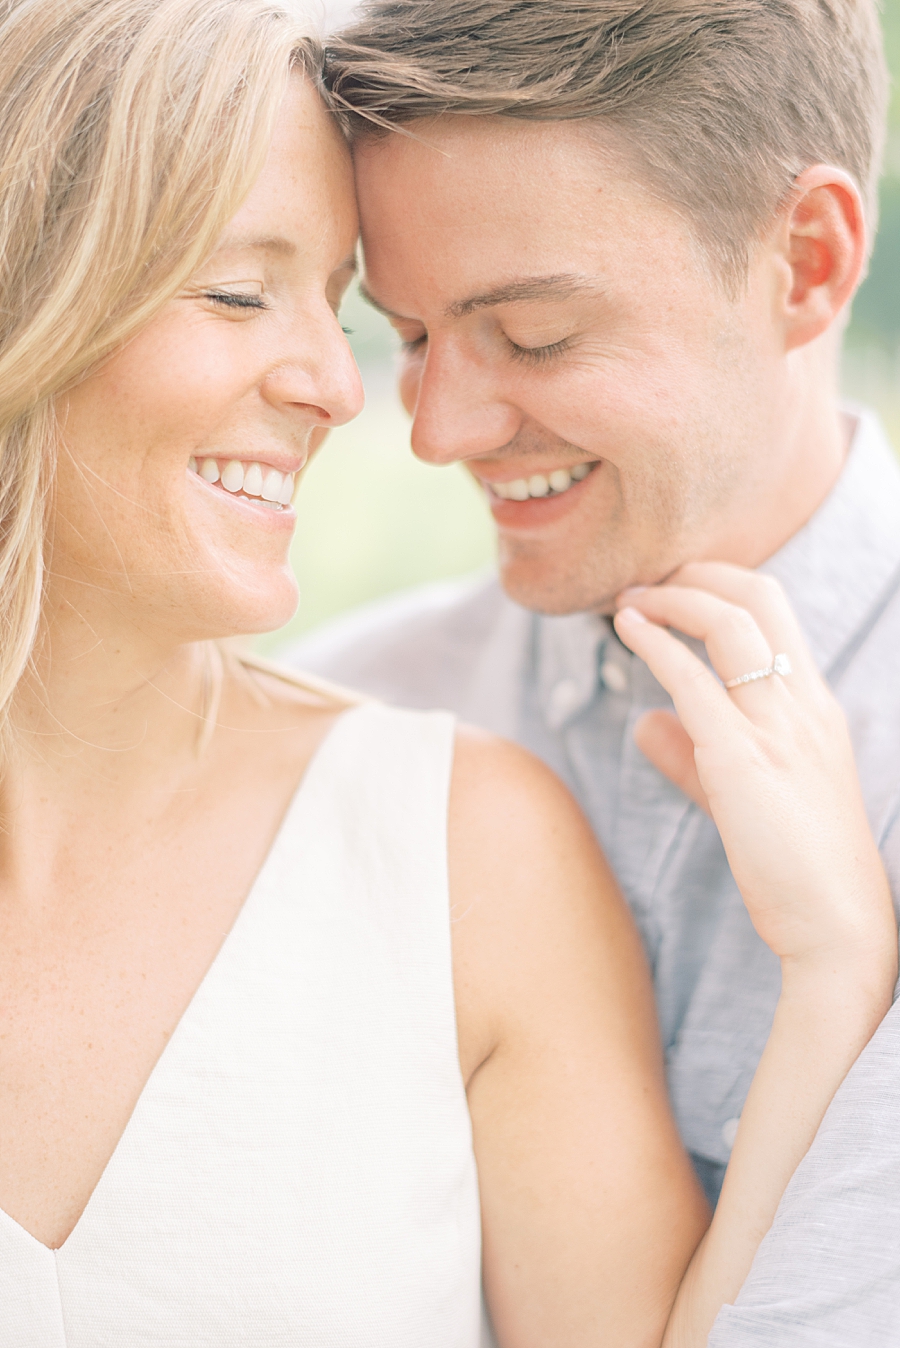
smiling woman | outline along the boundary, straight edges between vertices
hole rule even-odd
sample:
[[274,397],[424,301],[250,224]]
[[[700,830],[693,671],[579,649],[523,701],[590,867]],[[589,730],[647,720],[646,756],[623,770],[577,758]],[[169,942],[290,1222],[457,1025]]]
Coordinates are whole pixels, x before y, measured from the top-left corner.
[[502,1348],[611,1339],[620,1345],[656,1343],[705,1218],[704,1205],[669,1116],[641,946],[588,829],[559,783],[520,751],[460,732],[447,714],[391,711],[232,653],[220,639],[280,627],[298,600],[289,560],[294,479],[325,434],[361,409],[361,383],[336,314],[354,267],[357,226],[349,148],[317,91],[317,48],[275,0],[0,0],[0,625],[0,708],[4,721],[0,792],[0,1340],[11,1348],[83,1348],[100,1342],[197,1347],[475,1348],[482,1340],[482,1267]]

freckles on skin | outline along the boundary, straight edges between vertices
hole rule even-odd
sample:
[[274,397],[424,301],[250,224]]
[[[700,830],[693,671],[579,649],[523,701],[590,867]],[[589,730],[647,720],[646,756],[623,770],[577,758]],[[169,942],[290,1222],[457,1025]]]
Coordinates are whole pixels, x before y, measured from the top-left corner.
[[[174,470],[178,448],[199,446],[254,387],[254,371],[248,371],[238,352],[230,353],[227,342],[210,342],[205,332],[208,316],[191,312],[178,313],[178,300],[160,322],[129,345],[110,368],[101,395],[110,431],[110,463],[121,466],[122,457],[114,447],[134,430],[153,428],[153,439],[145,445],[139,432],[133,435],[135,455],[141,460],[152,455],[156,441],[167,446]],[[190,383],[178,377],[178,370],[190,367]],[[147,372],[155,372],[155,378],[148,379]]]
[[[157,538],[164,547],[171,546],[170,524],[177,519],[177,535],[183,539],[188,528],[183,509],[184,477],[190,455],[214,442],[217,429],[234,416],[234,406],[254,387],[237,355],[232,358],[225,345],[202,339],[209,318],[201,314],[180,312],[181,304],[176,300],[160,318],[68,397],[61,411],[64,449],[58,471],[60,495],[71,504],[79,497],[111,523],[138,511],[148,546]],[[66,447],[66,425],[70,420],[77,424],[77,443]],[[178,370],[190,369],[190,380],[178,378]],[[94,558],[98,565],[108,565],[111,558]]]

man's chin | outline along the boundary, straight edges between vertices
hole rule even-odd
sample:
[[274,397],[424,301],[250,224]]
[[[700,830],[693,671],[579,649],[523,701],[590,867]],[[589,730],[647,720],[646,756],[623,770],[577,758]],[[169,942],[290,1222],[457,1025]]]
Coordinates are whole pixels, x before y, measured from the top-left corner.
[[611,592],[609,587],[581,575],[575,575],[540,564],[534,557],[525,562],[522,558],[500,559],[500,581],[508,597],[520,606],[540,614],[558,616],[587,611],[604,614],[615,612],[615,597],[628,582],[624,582]]

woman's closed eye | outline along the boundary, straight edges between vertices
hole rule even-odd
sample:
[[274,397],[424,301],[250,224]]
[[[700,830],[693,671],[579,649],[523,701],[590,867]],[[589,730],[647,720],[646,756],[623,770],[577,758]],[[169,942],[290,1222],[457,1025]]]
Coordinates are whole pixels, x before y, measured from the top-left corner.
[[210,289],[202,292],[204,298],[215,304],[227,309],[259,311],[269,307],[262,294],[256,291],[224,290]]

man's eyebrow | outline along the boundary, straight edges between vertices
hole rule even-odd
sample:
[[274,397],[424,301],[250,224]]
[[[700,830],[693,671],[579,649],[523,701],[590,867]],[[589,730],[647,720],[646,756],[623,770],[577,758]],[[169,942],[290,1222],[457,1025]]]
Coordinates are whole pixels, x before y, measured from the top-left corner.
[[448,305],[445,311],[448,317],[460,318],[480,309],[517,302],[552,301],[564,300],[583,293],[602,293],[602,287],[596,279],[585,275],[565,273],[542,276],[534,276],[515,279],[486,291]]
[[[489,290],[450,304],[445,308],[445,314],[452,318],[461,318],[479,309],[516,302],[565,300],[579,294],[603,294],[603,288],[597,280],[589,276],[573,273],[519,278]],[[359,291],[366,302],[389,319],[402,318],[377,300],[362,280],[359,284]]]
[[379,313],[389,319],[398,319],[402,317],[391,310],[379,302],[372,294],[363,279],[358,282],[358,291],[362,298],[373,308]]

